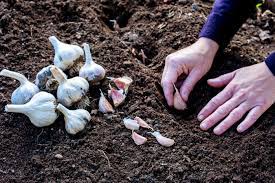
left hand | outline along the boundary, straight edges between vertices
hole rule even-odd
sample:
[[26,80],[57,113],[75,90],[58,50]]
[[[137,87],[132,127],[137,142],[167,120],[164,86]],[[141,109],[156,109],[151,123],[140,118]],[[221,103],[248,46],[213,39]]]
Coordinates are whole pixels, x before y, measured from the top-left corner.
[[199,112],[198,118],[201,122],[200,127],[203,130],[207,130],[215,125],[219,123],[213,130],[216,135],[221,135],[244,116],[248,112],[246,118],[238,125],[237,130],[240,133],[245,131],[253,125],[256,121],[275,101],[275,77],[264,62],[239,69],[230,73],[223,75],[214,79],[209,79],[208,84],[213,87],[221,87],[226,86],[218,95],[211,99],[205,107]]

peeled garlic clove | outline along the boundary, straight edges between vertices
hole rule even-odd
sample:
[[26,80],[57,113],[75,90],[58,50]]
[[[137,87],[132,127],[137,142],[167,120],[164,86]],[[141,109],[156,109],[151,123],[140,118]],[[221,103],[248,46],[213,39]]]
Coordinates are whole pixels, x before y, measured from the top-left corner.
[[114,82],[117,87],[117,88],[123,90],[126,94],[128,91],[129,87],[133,81],[130,77],[124,76],[123,77],[115,78],[110,77],[107,79],[109,79]]
[[182,98],[178,90],[175,85],[174,83],[175,92],[174,97],[174,108],[178,110],[185,110],[187,107],[186,103]]
[[71,110],[68,109],[61,104],[58,104],[57,109],[58,110],[63,113],[65,122],[65,128],[68,133],[74,135],[79,132],[83,130],[88,122],[91,120],[91,116],[89,112],[83,109]]
[[4,76],[12,78],[17,80],[20,82],[20,86],[15,90],[14,90],[12,94],[11,99],[12,104],[24,104],[30,101],[33,96],[37,93],[39,92],[39,88],[34,84],[29,81],[28,80],[25,76],[19,73],[3,69],[0,73],[1,76]]
[[151,134],[156,137],[156,139],[160,145],[167,147],[173,146],[172,145],[176,142],[172,139],[168,138],[161,135],[160,132],[155,132],[151,133]]
[[138,130],[140,126],[137,122],[136,120],[133,120],[129,118],[124,118],[123,121],[124,124],[127,129],[134,130]]
[[69,79],[68,80],[65,76],[64,78],[64,73],[60,70],[56,68],[52,68],[50,69],[55,79],[58,81],[59,85],[57,91],[57,97],[59,102],[65,106],[68,107],[72,106],[75,103],[80,101],[87,93],[89,89],[89,83],[84,78],[80,77],[76,77]]
[[141,145],[145,143],[146,141],[147,143],[147,138],[144,137],[140,135],[133,131],[132,132],[132,138],[134,141],[136,145]]
[[120,105],[125,101],[126,95],[123,94],[123,90],[117,90],[113,88],[109,85],[110,89],[109,91],[108,89],[108,95],[111,99],[112,98],[114,106],[117,107]]
[[51,94],[44,92],[40,92],[36,94],[35,94],[29,102],[25,104],[21,105],[16,105],[10,104],[12,105],[6,105],[5,110],[7,112],[21,113],[24,114],[30,118],[31,123],[38,127],[43,127],[48,126],[54,123],[58,116],[56,112],[56,101],[55,97]]
[[63,70],[63,71],[68,69],[72,67],[77,59],[81,59],[82,56],[83,58],[84,53],[82,48],[76,45],[67,44],[60,41],[54,36],[50,36],[52,37],[49,37],[49,41],[50,41],[55,51],[54,61],[54,65]]
[[105,76],[106,72],[104,68],[100,65],[95,63],[92,58],[89,45],[86,43],[84,43],[83,46],[84,46],[85,58],[85,62],[84,66],[80,69],[79,74],[79,76],[84,78],[91,82],[93,84],[98,82],[102,80]]
[[112,106],[108,101],[101,90],[100,91],[100,96],[101,94],[99,101],[99,111],[103,113],[113,113],[114,111],[113,107]]
[[135,117],[134,120],[138,121],[137,122],[141,127],[153,130],[153,128],[147,123],[139,117]]
[[[49,91],[49,92],[52,91],[57,90],[58,86],[58,82],[57,81],[53,76],[50,69],[53,68],[55,68],[60,69],[53,65],[48,65],[50,66],[45,67],[40,71],[38,72],[36,76],[35,83],[39,88],[40,90]],[[67,77],[62,71],[63,77],[67,78]]]

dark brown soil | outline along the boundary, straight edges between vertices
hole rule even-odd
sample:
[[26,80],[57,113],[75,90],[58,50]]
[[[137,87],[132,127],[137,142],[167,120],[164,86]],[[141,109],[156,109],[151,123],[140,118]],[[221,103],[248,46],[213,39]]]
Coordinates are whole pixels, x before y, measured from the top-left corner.
[[[234,127],[219,138],[210,132],[204,132],[199,129],[199,123],[196,119],[196,113],[219,91],[210,88],[205,82],[206,78],[217,76],[240,67],[262,61],[275,46],[274,41],[261,42],[258,37],[260,29],[270,30],[274,37],[274,16],[270,15],[249,21],[244,25],[225,52],[218,57],[212,70],[195,89],[190,98],[188,111],[180,113],[168,108],[164,100],[159,84],[165,57],[169,54],[194,42],[211,6],[211,2],[197,1],[196,5],[190,0],[182,4],[175,1],[166,4],[156,0],[97,0],[67,1],[45,0],[41,1],[4,0],[0,2],[0,69],[5,68],[21,72],[32,80],[40,69],[52,63],[53,53],[47,37],[55,35],[65,42],[80,44],[87,42],[93,45],[93,53],[95,60],[106,68],[109,76],[118,76],[127,75],[133,78],[134,82],[124,105],[118,108],[114,115],[95,114],[84,132],[76,136],[69,136],[64,129],[64,123],[61,118],[52,126],[45,128],[35,128],[24,115],[4,113],[3,107],[9,102],[12,91],[18,84],[14,80],[0,77],[0,182],[266,182],[275,182],[275,145],[274,106],[267,111],[253,128],[244,134],[238,134]],[[122,117],[139,116],[143,118],[167,136],[175,139],[176,143],[172,148],[160,147],[151,136],[147,144],[137,147],[130,137],[130,132],[122,124]],[[96,109],[99,95],[98,86],[91,89],[92,109]],[[109,20],[116,19],[121,28],[116,31]],[[144,61],[139,54],[142,49],[147,57]],[[101,86],[106,91],[108,82],[106,80]],[[137,57],[130,52],[132,48],[136,49]],[[63,159],[54,158],[56,154],[61,154]],[[137,38],[133,38],[132,33],[138,34]],[[104,154],[108,157],[110,164]]]

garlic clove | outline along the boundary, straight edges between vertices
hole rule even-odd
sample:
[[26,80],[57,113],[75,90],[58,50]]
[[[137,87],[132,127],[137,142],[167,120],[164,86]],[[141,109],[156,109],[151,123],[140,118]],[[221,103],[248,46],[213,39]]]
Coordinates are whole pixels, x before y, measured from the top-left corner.
[[156,137],[156,139],[160,145],[167,147],[171,147],[170,146],[174,145],[175,141],[172,139],[165,137],[160,134],[160,132],[155,132],[151,133],[151,134]]
[[63,112],[65,123],[65,128],[68,133],[74,135],[83,130],[88,122],[91,120],[91,116],[89,112],[83,109],[71,110],[67,109],[66,107],[61,104],[58,104],[57,106],[57,110],[59,110],[62,114]]
[[[50,66],[45,67],[37,73],[35,81],[35,84],[40,88],[38,89],[50,92],[58,89],[58,83],[56,79],[54,78],[50,69],[53,68],[55,68],[60,69],[53,65],[48,65]],[[62,72],[63,77],[67,78],[67,76]]]
[[112,106],[108,101],[101,90],[100,91],[99,107],[99,111],[103,113],[113,113],[114,111],[114,110]]
[[97,83],[103,79],[104,79],[106,72],[104,68],[100,65],[94,62],[92,58],[89,45],[86,43],[84,43],[83,46],[84,46],[85,58],[85,63],[83,67],[81,68],[79,72],[79,76],[84,78],[86,79],[93,84]]
[[140,117],[136,117],[133,119],[137,121],[137,122],[141,127],[149,129],[153,131],[153,128],[147,123],[142,119]]
[[134,141],[136,145],[141,145],[147,142],[147,138],[144,137],[133,131],[132,132],[132,138]]
[[118,89],[124,90],[125,93],[128,93],[129,86],[131,85],[133,81],[130,77],[126,76],[122,76],[124,77],[115,78],[109,77],[107,78],[114,82]]
[[182,98],[178,90],[175,85],[174,83],[175,92],[174,97],[174,108],[178,110],[185,110],[187,107],[186,103]]
[[57,91],[57,97],[59,102],[65,106],[68,107],[72,106],[75,103],[79,102],[87,93],[89,89],[89,85],[88,81],[81,77],[76,77],[69,79],[68,79],[63,75],[64,73],[60,70],[56,68],[51,68],[51,71],[55,79],[58,81],[59,85]]
[[138,121],[128,118],[124,118],[123,121],[124,124],[127,129],[134,130],[138,130],[140,126],[137,122]]
[[54,123],[58,116],[56,112],[56,100],[54,96],[52,94],[44,92],[40,92],[36,94],[35,94],[29,102],[25,104],[20,105],[16,105],[10,104],[5,106],[5,111],[8,112],[20,113],[24,114],[30,118],[31,123],[38,127],[43,127],[48,126]]
[[0,72],[0,76],[4,76],[12,78],[17,80],[20,82],[20,86],[16,89],[13,92],[11,98],[11,103],[14,104],[24,104],[30,101],[33,96],[39,92],[39,88],[34,84],[29,81],[25,76],[19,73],[4,69]]
[[117,107],[123,103],[125,101],[126,95],[123,94],[123,90],[117,90],[111,87],[111,85],[109,85],[110,89],[109,91],[108,89],[108,95],[111,99],[112,98],[114,106]]
[[82,57],[83,57],[84,53],[82,48],[76,45],[67,44],[60,41],[54,36],[50,36],[52,37],[49,37],[49,41],[50,41],[55,51],[54,61],[54,65],[63,70],[66,70],[70,68],[74,65],[74,62]]

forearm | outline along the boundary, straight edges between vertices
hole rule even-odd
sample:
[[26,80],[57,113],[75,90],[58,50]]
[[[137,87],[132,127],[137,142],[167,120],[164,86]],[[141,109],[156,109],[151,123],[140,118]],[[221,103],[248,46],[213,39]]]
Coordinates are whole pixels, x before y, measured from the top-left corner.
[[213,40],[219,44],[222,47],[226,46],[230,41],[234,35],[255,9],[258,0],[216,0],[213,7],[212,11],[208,17],[207,21],[201,30],[200,37],[205,37]]

